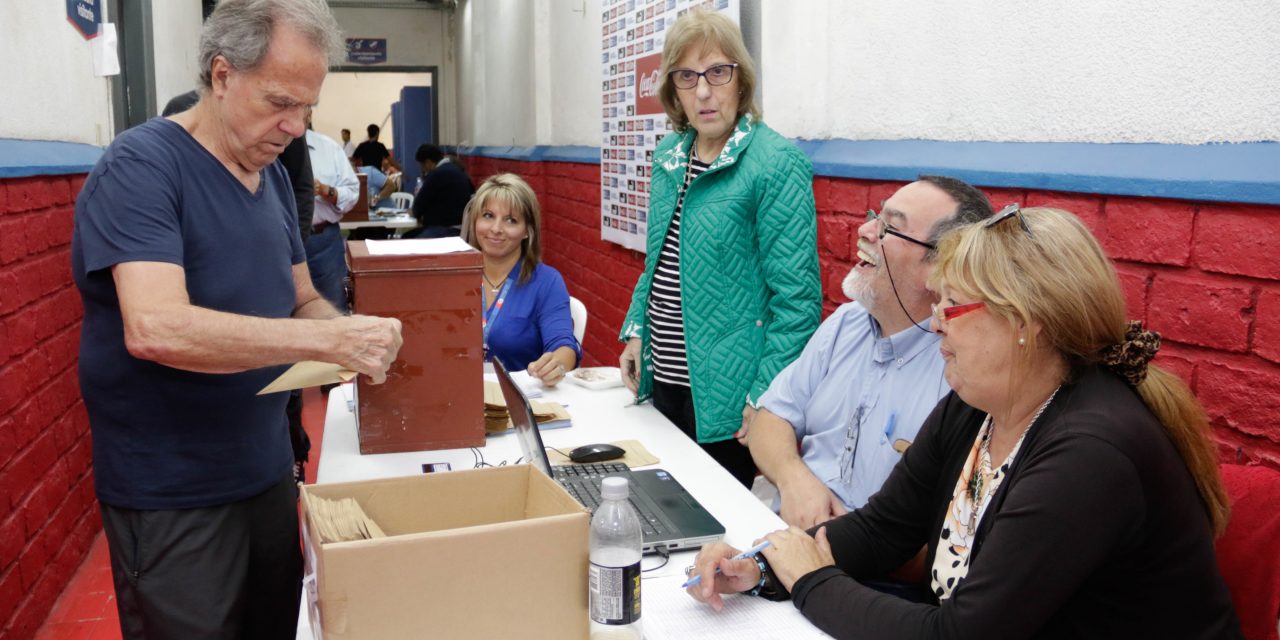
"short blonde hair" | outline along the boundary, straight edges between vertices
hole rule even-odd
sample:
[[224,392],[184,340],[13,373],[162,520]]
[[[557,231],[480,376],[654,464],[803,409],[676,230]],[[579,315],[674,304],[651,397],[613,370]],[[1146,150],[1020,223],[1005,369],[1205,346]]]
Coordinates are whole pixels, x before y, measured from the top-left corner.
[[528,237],[521,241],[521,255],[523,259],[519,280],[521,284],[527,283],[541,260],[542,251],[541,247],[540,208],[536,195],[526,181],[513,173],[500,173],[487,178],[480,186],[465,208],[461,238],[476,249],[480,249],[475,230],[475,225],[484,207],[492,200],[506,204],[512,213],[517,213],[526,221]]
[[738,65],[735,71],[740,90],[737,118],[749,113],[758,121],[761,117],[761,113],[755,102],[756,71],[739,27],[722,13],[699,8],[691,10],[677,20],[667,32],[660,69],[659,99],[672,123],[675,131],[682,132],[688,129],[690,124],[683,110],[676,102],[676,89],[668,74],[692,47],[699,47],[705,50],[716,46],[734,63]]
[[[938,291],[943,284],[967,296],[985,302],[989,311],[1014,325],[1035,323],[1042,328],[1041,335],[1073,372],[1101,363],[1103,349],[1125,342],[1128,325],[1124,298],[1115,270],[1096,239],[1074,214],[1059,209],[1031,208],[1020,211],[1030,233],[1013,220],[988,228],[985,221],[968,225],[944,236],[939,243],[936,269],[930,279],[931,288]],[[1218,472],[1216,454],[1205,412],[1186,384],[1174,375],[1153,364],[1147,364],[1147,376],[1135,387],[1138,394],[1164,427],[1195,480],[1215,533],[1222,533],[1229,515],[1229,503]],[[1028,331],[1023,357],[1010,369],[1010,381],[1024,379],[1037,345],[1037,335]]]

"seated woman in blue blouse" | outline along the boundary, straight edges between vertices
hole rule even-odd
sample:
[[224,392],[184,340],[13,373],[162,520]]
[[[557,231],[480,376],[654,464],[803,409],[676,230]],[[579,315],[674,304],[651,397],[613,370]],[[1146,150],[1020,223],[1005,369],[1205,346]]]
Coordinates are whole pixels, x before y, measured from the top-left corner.
[[504,173],[489,177],[478,189],[465,210],[462,238],[483,254],[483,331],[487,356],[500,360],[507,369],[513,371],[524,369],[548,386],[556,385],[567,372],[576,367],[581,355],[581,348],[574,336],[567,289],[562,277],[556,269],[541,263],[540,208],[534,192],[526,182],[514,174]]

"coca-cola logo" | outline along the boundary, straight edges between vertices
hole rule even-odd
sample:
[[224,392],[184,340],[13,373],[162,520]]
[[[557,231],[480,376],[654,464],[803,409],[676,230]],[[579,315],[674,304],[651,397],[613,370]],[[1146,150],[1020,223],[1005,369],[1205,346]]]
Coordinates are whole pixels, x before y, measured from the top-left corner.
[[656,98],[658,95],[659,82],[660,78],[658,70],[655,69],[649,74],[641,76],[639,86],[639,96],[641,99],[648,98]]
[[663,113],[663,108],[659,99],[661,58],[661,54],[654,54],[640,58],[635,61],[635,107],[634,111],[636,115],[650,115]]

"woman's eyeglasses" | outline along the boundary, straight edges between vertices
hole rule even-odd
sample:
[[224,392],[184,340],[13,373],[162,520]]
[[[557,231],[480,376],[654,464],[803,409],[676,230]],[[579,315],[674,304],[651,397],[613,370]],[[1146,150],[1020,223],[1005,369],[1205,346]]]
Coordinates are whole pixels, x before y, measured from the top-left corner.
[[727,84],[733,79],[734,70],[738,67],[738,63],[726,63],[712,66],[701,73],[690,69],[676,69],[669,72],[668,76],[677,89],[692,89],[696,87],[700,78],[705,78],[708,84],[712,86],[719,86]]
[[890,225],[873,209],[867,210],[867,221],[875,220],[877,227],[877,232],[878,238],[882,240],[887,235],[892,235],[912,243],[923,247],[931,251],[936,250],[935,244],[913,238],[895,229]]
[[933,315],[935,320],[940,326],[947,322],[971,312],[984,308],[986,303],[981,301],[977,302],[951,306],[941,307],[937,304],[931,305]]
[[995,214],[990,219],[985,222],[984,227],[989,228],[994,227],[1012,218],[1016,218],[1020,226],[1029,238],[1034,238],[1034,237],[1021,212],[1020,206],[1016,203],[1011,203]]

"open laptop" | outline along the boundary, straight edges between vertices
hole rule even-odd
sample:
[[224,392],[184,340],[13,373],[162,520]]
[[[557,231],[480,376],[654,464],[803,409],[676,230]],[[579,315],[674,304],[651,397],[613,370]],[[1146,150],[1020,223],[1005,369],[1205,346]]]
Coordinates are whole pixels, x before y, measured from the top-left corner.
[[633,471],[624,464],[616,463],[552,466],[546,452],[529,402],[501,363],[494,359],[494,368],[525,460],[558,482],[585,506],[594,510],[598,506],[601,483],[604,477],[616,475],[629,478],[630,500],[640,517],[643,534],[643,553],[654,553],[660,544],[670,550],[696,548],[722,538],[726,529],[665,470],[655,469]]

